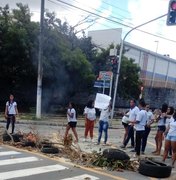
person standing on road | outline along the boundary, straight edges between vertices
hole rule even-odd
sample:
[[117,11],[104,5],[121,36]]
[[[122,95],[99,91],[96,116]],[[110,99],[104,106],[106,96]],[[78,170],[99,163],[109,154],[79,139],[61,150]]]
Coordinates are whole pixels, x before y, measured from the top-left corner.
[[135,144],[134,143],[134,123],[136,120],[137,115],[139,111],[139,109],[136,105],[136,101],[133,99],[130,100],[130,105],[129,118],[128,131],[128,135],[125,141],[122,146],[119,147],[124,148],[126,148],[126,146],[128,143],[131,138],[131,148],[134,148]]
[[147,111],[145,110],[146,106],[145,102],[142,98],[139,102],[139,107],[140,111],[138,113],[135,121],[134,121],[136,132],[136,144],[135,149],[137,157],[138,156],[140,156],[141,146],[143,135],[144,137],[145,128],[147,121]]
[[8,130],[11,122],[12,125],[12,129],[11,134],[13,134],[15,129],[16,115],[18,115],[17,103],[14,101],[14,95],[11,94],[9,98],[9,101],[6,102],[5,113],[5,117],[7,121],[6,125],[6,129]]
[[174,112],[173,117],[170,118],[170,121],[168,126],[165,132],[165,134],[167,134],[165,142],[165,148],[163,157],[163,161],[165,161],[166,157],[167,159],[168,152],[171,146],[172,152],[172,166],[173,168],[176,160],[176,112]]
[[168,106],[165,102],[162,106],[161,111],[159,115],[156,119],[156,122],[158,122],[158,129],[155,137],[156,149],[154,152],[151,152],[156,155],[160,155],[162,146],[162,142],[164,138],[164,136],[163,136],[166,129],[165,125],[166,119],[166,114],[168,107]]
[[109,105],[106,109],[102,109],[100,114],[99,125],[98,132],[99,130],[98,141],[96,144],[99,145],[100,143],[103,131],[104,131],[104,144],[102,145],[106,145],[108,137],[109,120],[109,118],[111,114],[111,104],[109,104]]
[[96,111],[94,107],[94,102],[93,100],[89,100],[87,104],[87,105],[84,110],[85,120],[85,129],[84,138],[85,138],[84,140],[86,143],[88,134],[89,132],[90,134],[91,141],[93,141],[93,135],[94,125],[96,121]]
[[74,135],[76,140],[75,139],[76,144],[78,141],[78,137],[76,129],[77,121],[76,115],[75,104],[72,102],[70,102],[69,105],[67,112],[67,118],[68,122],[65,133],[64,140],[68,139],[67,138],[68,133],[71,128],[72,130],[72,131]]
[[123,145],[128,135],[128,130],[129,116],[129,111],[127,111],[122,118],[122,124],[123,126],[125,131],[123,141]]
[[141,147],[142,154],[144,154],[147,143],[148,136],[151,130],[151,125],[154,121],[154,116],[151,110],[150,109],[150,105],[148,104],[146,104],[147,119],[146,126],[145,125],[145,130],[142,140],[142,149]]

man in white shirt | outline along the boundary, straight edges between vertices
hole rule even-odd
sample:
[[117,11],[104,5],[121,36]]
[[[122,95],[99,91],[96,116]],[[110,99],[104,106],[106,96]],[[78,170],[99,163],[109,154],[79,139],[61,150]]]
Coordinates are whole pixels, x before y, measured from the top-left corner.
[[135,149],[137,157],[138,156],[140,156],[140,152],[141,148],[142,140],[145,130],[145,128],[147,121],[147,113],[145,109],[145,107],[146,105],[144,100],[142,98],[139,102],[139,106],[140,110],[137,115],[136,120],[134,123],[135,124],[136,134],[136,144]]
[[122,146],[119,147],[124,148],[125,148],[131,138],[131,148],[134,148],[134,128],[133,130],[134,123],[136,120],[137,115],[139,111],[139,109],[136,105],[136,101],[133,99],[131,100],[130,101],[130,105],[129,118],[128,131],[128,135]]
[[16,119],[16,115],[18,114],[17,104],[14,100],[14,96],[11,94],[9,98],[9,101],[6,102],[5,115],[5,117],[7,120],[6,128],[8,131],[10,123],[12,123],[12,135],[14,132]]

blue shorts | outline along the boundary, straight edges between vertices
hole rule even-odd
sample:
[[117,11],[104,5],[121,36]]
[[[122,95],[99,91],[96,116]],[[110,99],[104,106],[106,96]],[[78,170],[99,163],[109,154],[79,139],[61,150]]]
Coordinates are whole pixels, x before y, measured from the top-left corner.
[[163,126],[158,126],[158,131],[160,131],[165,132],[166,128],[164,124]]
[[166,139],[167,140],[174,142],[176,142],[176,136],[170,135],[167,134]]

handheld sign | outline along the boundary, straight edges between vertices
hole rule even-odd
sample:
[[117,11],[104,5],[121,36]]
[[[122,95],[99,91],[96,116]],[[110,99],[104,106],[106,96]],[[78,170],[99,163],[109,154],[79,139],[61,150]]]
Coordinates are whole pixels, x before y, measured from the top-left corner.
[[111,97],[107,95],[99,93],[97,93],[96,96],[95,103],[94,107],[100,109],[107,109],[110,103]]

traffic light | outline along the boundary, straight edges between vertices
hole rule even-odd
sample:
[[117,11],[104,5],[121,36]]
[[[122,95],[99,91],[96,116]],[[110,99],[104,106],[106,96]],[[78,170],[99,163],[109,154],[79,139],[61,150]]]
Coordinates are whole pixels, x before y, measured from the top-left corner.
[[176,0],[170,0],[168,9],[167,20],[167,24],[168,26],[175,25],[176,25]]
[[112,71],[115,75],[117,73],[118,65],[118,57],[116,56],[114,56],[110,58],[111,61]]

